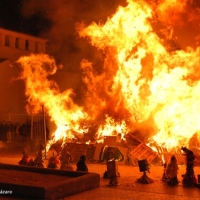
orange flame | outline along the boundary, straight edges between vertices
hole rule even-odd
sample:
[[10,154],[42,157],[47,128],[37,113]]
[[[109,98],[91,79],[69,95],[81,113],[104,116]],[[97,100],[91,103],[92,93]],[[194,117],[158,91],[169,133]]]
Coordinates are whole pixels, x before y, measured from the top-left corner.
[[[82,24],[78,26],[79,33],[81,37],[88,37],[93,45],[106,52],[106,59],[104,65],[104,69],[108,74],[114,71],[112,79],[107,82],[103,83],[92,81],[93,85],[88,85],[89,91],[91,88],[97,88],[98,83],[106,91],[109,97],[117,99],[115,106],[123,103],[124,107],[129,113],[129,119],[132,124],[145,121],[152,117],[158,132],[151,138],[160,145],[165,145],[169,148],[179,145],[187,145],[188,141],[192,136],[196,132],[200,129],[199,118],[199,80],[193,80],[191,76],[197,71],[200,59],[200,47],[195,50],[191,48],[172,52],[168,52],[163,42],[153,30],[151,23],[154,14],[150,6],[143,1],[137,2],[129,0],[127,7],[119,7],[118,11],[103,25],[94,23],[87,27]],[[176,12],[183,12],[187,1],[173,0],[171,1],[163,1],[158,7],[159,13],[163,21],[169,20],[169,15],[172,9]],[[96,77],[88,75],[92,79],[101,80],[102,76],[106,79],[106,74]],[[170,17],[171,20],[170,25],[178,21]],[[165,15],[164,11],[171,10]],[[89,98],[100,99],[94,96]],[[111,64],[110,60],[115,60]],[[106,88],[110,89],[108,93]]]
[[83,112],[83,109],[77,105],[73,103],[72,96],[74,92],[70,89],[65,91],[61,93],[57,85],[54,81],[46,79],[47,77],[53,74],[57,71],[57,67],[53,58],[52,58],[47,55],[40,54],[36,55],[33,54],[29,56],[21,57],[18,61],[21,65],[23,69],[21,76],[21,79],[24,79],[26,83],[26,94],[29,98],[28,97],[28,102],[30,107],[27,107],[27,111],[30,113],[38,113],[41,109],[41,105],[44,105],[51,119],[57,126],[57,130],[55,131],[53,141],[56,141],[62,138],[66,139],[70,139],[74,137],[72,130],[80,133],[83,132],[76,122],[82,119],[87,117],[87,114]]
[[[93,23],[86,28],[83,23],[76,26],[80,36],[89,38],[90,42],[104,53],[105,57],[102,74],[97,74],[93,68],[93,64],[85,59],[81,61],[81,67],[83,71],[83,81],[87,87],[87,92],[85,98],[85,107],[84,109],[74,103],[72,99],[73,91],[69,89],[61,94],[56,83],[47,79],[47,76],[56,73],[57,67],[54,60],[46,55],[32,55],[28,57],[21,57],[18,62],[23,66],[22,78],[26,81],[26,94],[29,98],[28,101],[32,108],[32,111],[38,112],[40,105],[44,105],[52,119],[56,124],[58,128],[55,133],[55,141],[62,137],[67,138],[73,138],[75,132],[83,134],[87,133],[88,129],[83,129],[80,124],[83,119],[91,122],[91,123],[99,121],[98,128],[96,134],[98,139],[105,135],[122,134],[123,136],[130,131],[134,131],[137,125],[144,124],[150,121],[154,131],[145,136],[160,145],[172,148],[178,145],[187,145],[189,140],[194,134],[200,130],[199,116],[200,110],[200,97],[199,93],[200,89],[199,74],[198,70],[200,61],[200,46],[195,49],[191,47],[180,50],[170,51],[166,46],[165,40],[169,40],[173,38],[173,26],[178,23],[182,25],[181,17],[186,9],[187,1],[179,0],[161,1],[154,11],[155,5],[145,3],[145,1],[137,1],[127,0],[127,7],[119,7],[115,14],[107,20],[105,24],[99,24]],[[165,36],[162,40],[155,28],[154,29],[156,15],[162,23],[166,23]]]

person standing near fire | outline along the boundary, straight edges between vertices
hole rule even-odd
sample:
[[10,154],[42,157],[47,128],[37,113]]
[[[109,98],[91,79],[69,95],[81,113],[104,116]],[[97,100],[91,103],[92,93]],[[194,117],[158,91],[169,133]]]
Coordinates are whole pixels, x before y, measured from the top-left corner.
[[64,146],[61,152],[60,157],[60,163],[61,161],[60,169],[64,169],[73,171],[73,166],[72,168],[71,162],[73,161],[73,157],[71,155],[68,151],[67,149],[67,145],[65,146]]
[[196,186],[197,182],[197,178],[195,176],[194,169],[194,165],[196,158],[196,157],[193,152],[189,149],[185,147],[182,147],[181,150],[185,153],[186,159],[186,172],[183,176],[183,181],[182,179],[183,186],[189,187],[193,187]]
[[44,167],[43,162],[43,152],[45,148],[46,147],[42,144],[39,144],[38,147],[38,151],[35,158],[33,162],[34,162],[34,166],[43,167]]
[[20,165],[27,165],[29,161],[29,158],[28,153],[25,147],[24,149],[23,147],[22,154],[23,155],[21,159],[18,163]]
[[172,155],[169,162],[167,163],[166,168],[165,174],[167,179],[167,184],[170,185],[176,185],[178,184],[178,180],[177,176],[179,168],[178,165],[177,160],[175,156],[176,155]]
[[20,130],[20,123],[18,121],[15,125],[15,137],[17,141],[18,141],[20,137],[20,133],[19,128]]
[[88,172],[88,168],[85,162],[86,161],[86,157],[87,156],[84,155],[80,156],[80,160],[78,161],[76,165],[77,167],[76,171],[81,171]]
[[10,143],[11,143],[13,130],[13,125],[10,120],[7,124],[7,142]]

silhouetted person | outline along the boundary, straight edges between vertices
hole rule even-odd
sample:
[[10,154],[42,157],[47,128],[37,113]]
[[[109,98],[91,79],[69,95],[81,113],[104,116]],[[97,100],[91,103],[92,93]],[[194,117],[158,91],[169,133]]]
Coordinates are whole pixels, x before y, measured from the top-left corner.
[[175,156],[176,155],[172,155],[170,160],[167,164],[166,169],[166,177],[168,178],[167,183],[169,185],[176,185],[178,184],[178,180],[177,176],[179,168],[178,165],[177,160]]
[[59,161],[58,156],[51,156],[49,159],[49,161],[47,167],[48,168],[57,169],[58,167]]
[[36,156],[34,160],[34,164],[35,166],[44,167],[43,162],[43,151],[45,148],[43,144],[39,144],[41,145],[38,145],[38,151]]
[[9,121],[7,124],[7,142],[10,143],[11,143],[12,137],[13,128],[13,124]]
[[197,182],[197,180],[194,173],[194,165],[196,157],[193,152],[193,151],[190,150],[185,147],[182,147],[181,150],[184,151],[186,158],[186,172],[183,176],[183,180],[182,181],[183,185],[188,187],[195,186]]
[[81,159],[77,162],[76,167],[77,165],[77,170],[75,171],[83,171],[88,172],[88,168],[85,162],[86,158],[86,157],[82,155],[80,158]]
[[25,148],[24,148],[22,152],[22,156],[23,155],[21,159],[18,163],[20,165],[27,165],[29,160],[29,157],[27,152]]
[[67,150],[67,146],[65,146],[62,150],[61,152],[60,159],[61,162],[60,169],[73,170],[73,167],[71,165],[72,160],[73,162],[73,157],[71,155]]
[[15,136],[16,140],[19,140],[20,136],[20,130],[19,132],[20,126],[21,126],[19,122],[18,121],[15,125]]

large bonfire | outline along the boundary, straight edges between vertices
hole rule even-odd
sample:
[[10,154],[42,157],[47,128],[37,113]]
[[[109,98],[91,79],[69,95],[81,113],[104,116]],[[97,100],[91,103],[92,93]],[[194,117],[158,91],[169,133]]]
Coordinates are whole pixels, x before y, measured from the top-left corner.
[[[101,73],[95,71],[93,63],[83,58],[80,64],[83,74],[83,81],[87,88],[87,91],[84,98],[84,104],[81,106],[74,103],[73,98],[74,93],[72,89],[60,92],[57,83],[47,78],[56,72],[59,66],[56,65],[55,60],[47,55],[41,54],[34,54],[25,57],[21,57],[18,61],[22,67],[22,71],[21,78],[25,80],[28,103],[27,109],[29,113],[38,113],[41,109],[43,104],[52,121],[56,124],[57,128],[49,145],[61,139],[65,142],[77,137],[82,138],[88,138],[84,142],[101,141],[105,135],[120,135],[123,140],[127,134],[131,133],[146,143],[153,144],[164,147],[170,150],[176,147],[188,146],[192,137],[196,136],[196,142],[199,141],[200,119],[200,83],[199,79],[200,47],[198,44],[199,39],[197,36],[195,47],[189,46],[182,48],[176,44],[176,40],[173,36],[174,27],[181,26],[186,21],[198,22],[199,18],[199,10],[191,7],[191,1],[183,0],[137,1],[131,0],[127,0],[127,6],[123,7],[119,6],[115,14],[109,17],[105,23],[96,23],[86,26],[82,23],[75,24],[80,37],[87,38],[90,43],[102,52],[104,60]],[[200,148],[197,144],[196,148]]]

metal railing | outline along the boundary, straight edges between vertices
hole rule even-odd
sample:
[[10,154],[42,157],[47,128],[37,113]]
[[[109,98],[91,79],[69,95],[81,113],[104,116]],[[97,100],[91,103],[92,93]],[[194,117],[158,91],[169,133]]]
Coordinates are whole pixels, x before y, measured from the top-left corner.
[[[27,137],[28,139],[35,140],[44,140],[45,138],[45,131],[47,135],[48,133],[48,129],[46,125],[46,131],[43,126],[47,124],[46,123],[44,123],[44,116],[41,114],[36,115],[20,114],[0,114],[0,126],[3,127],[3,126],[6,127],[6,125],[10,122],[13,128],[12,135],[12,140],[14,140],[16,136],[15,136],[17,129],[16,131],[16,126],[19,125],[19,130],[21,127],[21,131],[20,133],[22,138],[23,136],[23,135],[22,131],[26,131]],[[5,128],[1,129],[3,128],[0,129],[2,135],[2,130],[6,131],[6,129]],[[22,127],[23,125],[23,129]]]

